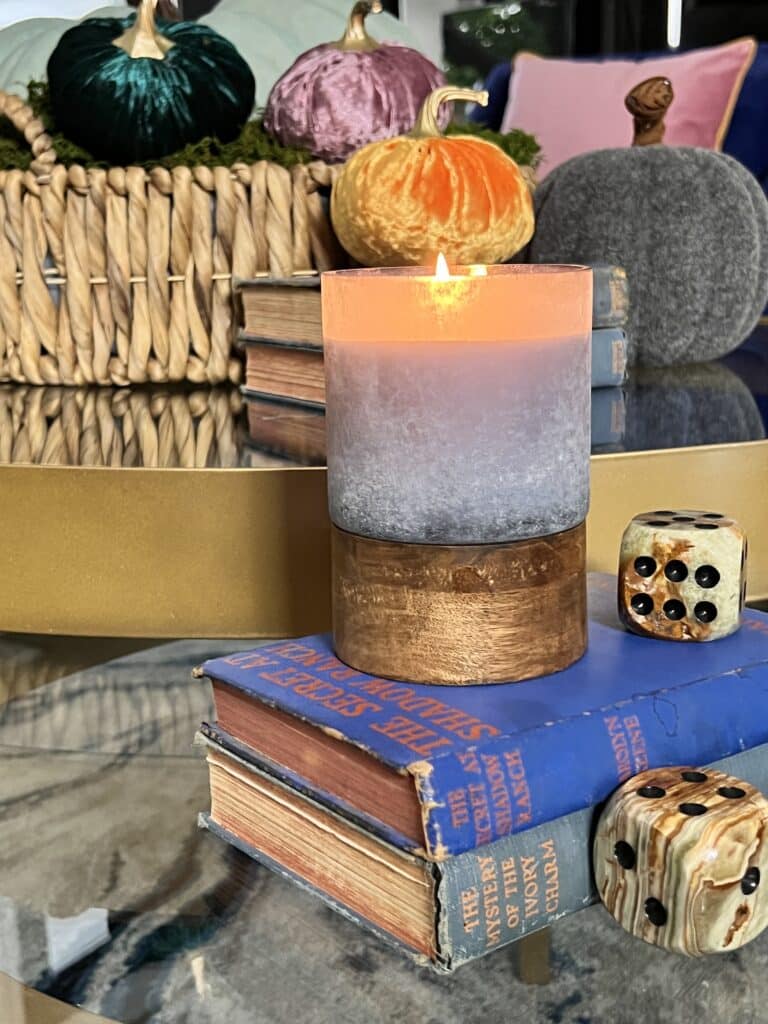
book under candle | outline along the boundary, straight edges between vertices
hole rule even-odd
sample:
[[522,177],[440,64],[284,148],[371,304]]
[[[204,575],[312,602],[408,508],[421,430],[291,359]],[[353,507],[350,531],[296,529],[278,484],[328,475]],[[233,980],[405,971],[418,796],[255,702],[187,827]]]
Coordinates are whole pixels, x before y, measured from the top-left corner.
[[354,672],[332,656],[326,636],[281,642],[206,663],[199,672],[212,678],[217,722],[200,727],[209,762],[212,805],[201,824],[424,963],[446,972],[590,904],[595,898],[589,855],[593,809],[626,779],[646,768],[665,764],[712,765],[768,789],[768,614],[747,610],[740,632],[714,645],[674,645],[624,632],[616,613],[615,577],[592,575],[590,579],[590,650],[581,662],[560,674],[515,685],[461,688],[407,685]]
[[328,635],[281,642],[206,663],[198,672],[211,678],[219,735],[249,751],[253,758],[292,785],[406,849],[438,861],[602,801],[623,780],[653,764],[704,763],[768,741],[768,615],[746,610],[741,631],[714,644],[674,644],[627,634],[617,617],[615,577],[589,576],[589,648],[582,660],[559,674],[517,684],[461,687],[408,684],[373,677],[349,668],[333,656]]

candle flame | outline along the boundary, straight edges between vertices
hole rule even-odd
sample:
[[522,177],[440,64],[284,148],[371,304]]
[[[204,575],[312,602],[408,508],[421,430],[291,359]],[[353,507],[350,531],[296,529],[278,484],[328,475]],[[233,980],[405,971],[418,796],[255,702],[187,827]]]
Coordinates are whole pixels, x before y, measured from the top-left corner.
[[435,273],[435,276],[438,281],[449,281],[451,276],[447,261],[443,253],[440,252],[437,257]]

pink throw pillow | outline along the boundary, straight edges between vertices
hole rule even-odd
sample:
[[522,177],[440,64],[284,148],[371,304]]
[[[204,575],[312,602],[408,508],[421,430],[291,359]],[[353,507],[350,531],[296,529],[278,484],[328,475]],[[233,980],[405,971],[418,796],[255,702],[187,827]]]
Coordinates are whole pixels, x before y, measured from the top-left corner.
[[755,55],[757,44],[754,39],[744,38],[719,46],[642,60],[587,61],[546,58],[522,52],[515,57],[509,96],[501,131],[520,128],[537,136],[544,157],[537,174],[541,178],[567,159],[587,151],[632,145],[633,122],[623,103],[627,93],[641,81],[654,76],[668,76],[676,96],[666,117],[665,144],[694,146],[720,150],[741,86]]

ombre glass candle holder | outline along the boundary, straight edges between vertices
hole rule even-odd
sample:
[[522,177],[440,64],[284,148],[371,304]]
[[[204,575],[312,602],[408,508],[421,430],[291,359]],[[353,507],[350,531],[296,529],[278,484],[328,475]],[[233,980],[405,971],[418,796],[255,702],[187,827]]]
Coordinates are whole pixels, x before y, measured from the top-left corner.
[[509,265],[458,269],[441,278],[421,268],[327,272],[322,279],[326,379],[329,507],[334,529],[334,636],[338,657],[364,672],[417,681],[467,683],[522,679],[563,668],[583,654],[586,641],[584,523],[589,501],[591,270],[582,267]]

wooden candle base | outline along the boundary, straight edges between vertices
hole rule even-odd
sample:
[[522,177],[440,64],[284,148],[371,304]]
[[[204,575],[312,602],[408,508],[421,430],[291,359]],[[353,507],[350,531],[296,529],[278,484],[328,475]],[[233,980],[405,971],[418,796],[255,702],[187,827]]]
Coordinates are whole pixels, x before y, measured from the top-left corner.
[[334,643],[337,656],[350,666],[368,674],[412,682],[455,685],[518,681],[562,670],[580,658],[586,649],[585,527],[581,526],[551,536],[506,544],[447,546],[380,541],[332,528],[333,569],[332,574]]

